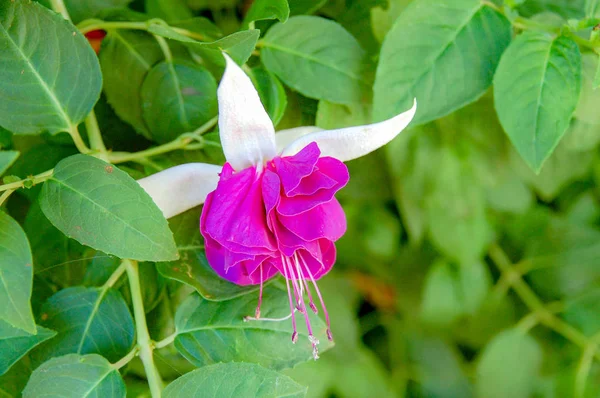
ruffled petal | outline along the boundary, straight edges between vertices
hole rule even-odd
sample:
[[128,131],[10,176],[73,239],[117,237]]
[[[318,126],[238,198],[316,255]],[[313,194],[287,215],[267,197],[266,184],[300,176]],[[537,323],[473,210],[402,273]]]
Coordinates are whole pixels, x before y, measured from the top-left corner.
[[301,180],[312,173],[320,155],[320,151],[316,143],[311,143],[293,156],[285,157],[278,157],[273,160],[273,163],[281,180],[282,185],[285,193],[287,195],[299,185]]
[[219,180],[220,166],[200,163],[190,163],[176,166],[138,180],[141,187],[146,191],[161,210],[166,219],[174,216],[203,203],[209,193],[215,189]]
[[378,123],[363,126],[359,126],[333,130],[321,131],[303,135],[287,146],[282,152],[282,156],[291,156],[297,153],[311,142],[316,142],[321,150],[322,156],[330,156],[345,162],[365,155],[381,147],[389,142],[399,134],[410,122],[415,115],[417,103],[415,99],[411,109],[392,118]]
[[337,199],[333,198],[328,202],[324,203],[298,215],[290,216],[279,215],[279,219],[283,226],[296,235],[306,241],[311,241],[323,238],[333,241],[337,240],[346,232],[346,218],[343,210]]
[[259,96],[250,79],[236,63],[227,55],[222,53],[226,60],[226,69],[218,89],[219,119],[219,126],[221,142],[227,162],[231,164],[235,170],[241,170],[248,167],[260,165],[265,161],[272,159],[276,156],[276,149],[274,127],[260,100]]

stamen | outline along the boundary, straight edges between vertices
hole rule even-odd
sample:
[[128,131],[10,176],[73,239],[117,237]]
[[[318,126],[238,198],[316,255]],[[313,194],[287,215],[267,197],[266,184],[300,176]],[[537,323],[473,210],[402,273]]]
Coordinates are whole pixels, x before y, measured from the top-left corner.
[[292,342],[295,344],[298,338],[298,335],[296,326],[296,322],[295,318],[294,313],[295,312],[291,293],[289,285],[289,281],[287,275],[287,269],[285,265],[286,265],[284,257],[283,256],[281,257],[284,271],[284,276],[286,280],[286,284],[288,295],[291,314],[293,331],[292,338]]
[[246,316],[242,319],[246,322],[251,321],[264,321],[279,322],[284,321],[291,318],[292,317],[292,313],[291,313],[287,315],[287,316],[279,318],[259,318],[251,316]]
[[260,286],[258,302],[257,307],[255,313],[255,318],[258,319],[260,318],[260,308],[262,303],[263,291],[263,275],[262,262],[259,266],[260,274]]
[[314,303],[310,289],[307,281],[302,272],[300,268],[300,266],[297,253],[294,253],[294,258],[297,272],[304,286],[308,296],[309,300],[309,306],[314,313],[318,315],[318,310],[315,304]]
[[[304,301],[303,296],[299,297],[301,304],[301,312],[304,316],[307,329],[308,333],[308,338],[312,345],[313,351],[313,358],[318,359],[318,347],[319,341],[314,337],[310,321],[306,308]],[[289,272],[291,276],[293,273],[291,261],[291,258],[289,258],[289,262],[286,262],[286,272]],[[298,287],[298,278],[292,278],[292,282],[295,287],[297,291],[304,291]],[[303,274],[299,272],[297,277],[301,278]],[[299,268],[296,269],[299,271]]]
[[323,299],[319,289],[315,280],[308,266],[302,257],[300,257],[302,264],[306,270],[312,282],[316,292],[319,299],[325,316],[327,327],[327,336],[330,341],[333,341],[333,337],[331,332],[331,328],[329,316]]

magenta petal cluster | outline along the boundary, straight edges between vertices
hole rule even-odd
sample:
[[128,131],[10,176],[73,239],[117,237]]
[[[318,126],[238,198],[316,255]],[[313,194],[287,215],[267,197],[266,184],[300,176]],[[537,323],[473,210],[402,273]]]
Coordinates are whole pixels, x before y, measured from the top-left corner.
[[[346,231],[346,219],[343,211],[334,194],[348,182],[349,176],[346,166],[340,161],[330,157],[320,157],[320,152],[316,143],[311,143],[295,155],[287,157],[277,157],[267,163],[264,168],[250,167],[236,172],[228,163],[223,167],[217,189],[208,195],[202,212],[200,229],[206,243],[206,254],[209,263],[221,277],[239,285],[259,284],[279,272],[288,279],[318,279],[329,271],[335,262],[335,243]],[[296,267],[296,258],[300,264]]]

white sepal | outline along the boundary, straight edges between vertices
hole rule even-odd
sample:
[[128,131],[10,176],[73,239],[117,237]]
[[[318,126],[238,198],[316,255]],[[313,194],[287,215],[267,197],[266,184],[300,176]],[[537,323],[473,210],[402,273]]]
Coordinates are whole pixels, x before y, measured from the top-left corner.
[[319,131],[304,135],[298,138],[287,146],[282,152],[282,156],[290,156],[296,154],[303,148],[312,142],[316,142],[321,150],[321,156],[330,156],[338,159],[342,161],[348,161],[365,155],[385,145],[398,135],[405,128],[406,128],[416,113],[417,102],[415,98],[412,108],[390,119],[374,124],[331,130]]
[[276,156],[276,151],[274,127],[260,100],[259,96],[250,79],[244,72],[227,54],[222,53],[226,60],[226,68],[218,89],[219,121],[219,128],[222,147],[227,161],[238,171],[251,166],[261,165]]
[[219,176],[222,166],[213,165],[201,163],[189,163],[172,167],[137,181],[141,186],[151,197],[156,204],[162,211],[166,219],[174,216],[203,203],[209,193],[216,189],[219,180]]
[[277,148],[277,152],[280,153],[289,145],[294,141],[305,135],[319,131],[324,130],[315,126],[302,126],[289,129],[279,130],[275,135],[275,139]]

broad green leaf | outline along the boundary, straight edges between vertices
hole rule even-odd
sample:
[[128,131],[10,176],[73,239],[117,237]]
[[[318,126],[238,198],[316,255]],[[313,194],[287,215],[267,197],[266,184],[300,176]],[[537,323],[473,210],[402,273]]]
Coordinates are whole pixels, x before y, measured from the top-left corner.
[[365,53],[353,36],[337,23],[320,17],[308,16],[297,16],[289,19],[285,24],[279,23],[269,29],[261,43],[261,60],[266,68],[277,75],[284,83],[309,98],[322,99],[337,103],[350,104],[362,101],[370,87],[364,74],[365,64]]
[[126,303],[117,291],[111,289],[72,287],[60,291],[51,297],[42,307],[40,319],[40,324],[57,332],[56,337],[38,348],[34,353],[34,358],[43,360],[71,353],[82,354],[99,354],[111,361],[116,361],[123,357],[131,349],[134,339],[134,327],[132,318]]
[[55,336],[57,332],[38,326],[36,334],[29,334],[18,329],[13,328],[5,322],[0,321],[0,375],[4,374],[20,359],[29,351],[39,344]]
[[373,9],[378,6],[383,6],[387,8],[391,7],[388,0],[355,0],[347,6],[343,13],[336,20],[355,37],[366,51],[371,54],[377,53],[380,49],[380,44],[375,37],[371,19],[371,13]]
[[99,57],[104,79],[104,91],[108,102],[113,108],[119,117],[130,124],[139,132],[149,137],[148,128],[143,120],[140,93],[142,85],[146,75],[155,64],[164,58],[162,51],[154,38],[145,32],[126,30],[110,30],[105,38],[103,39]]
[[203,36],[206,41],[210,41],[215,40],[222,37],[224,35],[221,31],[210,19],[203,17],[193,17],[193,18],[171,22],[171,25],[177,27],[182,28]]
[[156,35],[181,42],[198,55],[207,63],[211,66],[223,69],[225,65],[225,61],[221,53],[224,51],[234,59],[238,64],[243,65],[249,58],[256,45],[260,32],[254,29],[241,31],[237,32],[213,42],[200,42],[183,35],[167,26],[154,24],[149,27],[148,31]]
[[283,23],[287,21],[290,13],[290,9],[288,4],[288,0],[257,0],[253,2],[244,19],[244,25],[247,25],[252,22],[260,20],[271,19],[276,19]]
[[35,333],[36,329],[30,303],[32,289],[33,265],[31,250],[25,233],[18,223],[5,213],[0,210],[0,304],[0,321],[5,321],[11,325],[30,333]]
[[527,31],[515,39],[503,56],[494,79],[494,90],[495,104],[501,124],[515,147],[526,162],[535,172],[539,173],[545,160],[550,156],[565,133],[578,102],[581,86],[581,58],[578,46],[572,39],[562,36],[554,38],[548,34],[531,31]]
[[44,215],[38,203],[34,202],[30,208],[25,219],[24,228],[30,240],[34,261],[34,272],[36,277],[49,281],[60,288],[81,284],[86,268],[86,259],[84,255],[85,247],[74,240],[70,239],[52,225]]
[[585,2],[588,0],[529,0],[523,1],[519,0],[519,3],[522,3],[518,9],[519,14],[522,14],[523,16],[530,17],[541,13],[548,12],[560,15],[565,19],[572,18],[580,19],[585,17]]
[[328,0],[289,0],[288,3],[289,3],[290,13],[292,15],[313,14],[326,4]]
[[[582,68],[581,91],[579,100],[573,117],[577,120],[585,122],[595,126],[600,125],[600,115],[597,111],[597,105],[600,100],[600,90],[596,90],[593,82],[599,63],[598,55],[590,53],[583,53],[581,58],[582,64]],[[600,132],[596,131],[596,135],[600,137]]]
[[600,1],[598,0],[585,0],[585,4],[586,16],[589,17],[595,17],[598,12],[600,8]]
[[145,10],[148,15],[154,18],[160,18],[168,22],[175,21],[184,20],[192,18],[193,14],[186,4],[184,0],[145,0]]
[[448,325],[455,321],[463,312],[460,295],[460,290],[456,283],[456,279],[455,272],[450,264],[442,261],[434,264],[427,274],[423,294],[423,300],[421,310],[421,316],[423,320],[429,324],[438,325]]
[[24,389],[33,370],[31,364],[31,362],[28,357],[21,358],[21,360],[14,364],[8,372],[0,377],[0,398],[12,398],[19,397]]
[[199,65],[177,61],[163,61],[154,66],[147,75],[143,83],[141,90],[143,117],[150,131],[152,138],[159,143],[163,143],[173,140],[182,133],[191,132],[204,124],[217,115],[217,99],[216,95],[217,85],[215,80],[208,70]]
[[346,105],[336,104],[323,100],[319,101],[316,117],[316,124],[317,126],[326,130],[369,124],[371,117],[371,109],[370,105],[364,104],[356,104]]
[[130,177],[118,168],[93,157],[85,155],[74,155],[58,163],[51,178],[45,182],[40,197],[40,205],[44,213],[53,224],[66,235],[88,246],[122,258],[128,258],[143,261],[166,261],[178,259],[178,255],[172,235],[161,212],[146,192]]
[[14,133],[27,134],[35,134],[45,131],[56,133],[69,130],[82,121],[92,109],[99,96],[102,83],[102,77],[96,55],[82,34],[69,22],[60,15],[49,10],[37,3],[24,0],[3,1],[0,7],[0,46],[3,50],[3,64],[0,75],[0,124]]
[[596,89],[600,87],[600,62],[598,62],[598,64],[594,77],[593,84],[593,88]]
[[411,0],[390,0],[387,7],[381,6],[371,9],[370,18],[374,36],[380,43],[383,42],[386,35],[393,26],[395,21],[404,10],[410,4]]
[[599,309],[597,304],[600,299],[600,290],[594,289],[580,296],[572,298],[566,301],[564,310],[561,314],[567,322],[578,329],[585,335],[591,338],[600,331],[600,316]]
[[276,76],[261,67],[255,67],[250,70],[249,76],[259,94],[262,103],[274,124],[276,126],[283,116],[287,105],[287,97],[283,86]]
[[188,397],[203,395],[204,396],[247,398],[300,398],[305,396],[307,388],[298,384],[287,376],[254,364],[244,363],[226,363],[207,366],[189,373],[172,382],[163,392],[164,398]]
[[98,355],[81,355],[71,354],[49,360],[34,371],[23,393],[24,398],[47,396],[77,398],[84,396],[110,398],[121,398],[126,396],[126,390],[125,385],[118,371],[104,358]]
[[[126,8],[133,0],[64,0],[67,9],[70,17],[74,23],[78,23],[86,19],[96,17],[100,17],[103,12]],[[50,8],[50,0],[43,0],[40,2]]]
[[506,18],[479,0],[458,0],[450,2],[441,2],[434,0],[415,0],[398,18],[393,27],[387,34],[382,46],[374,87],[374,118],[381,121],[409,108],[416,96],[419,105],[413,123],[424,123],[448,114],[474,101],[482,95],[490,85],[501,55],[511,41],[511,25]]
[[539,372],[542,364],[543,354],[540,347],[534,338],[517,329],[510,329],[499,334],[487,345],[481,356],[477,365],[477,375],[476,386],[477,396],[489,398],[503,398],[507,397],[518,398],[527,398],[531,396],[536,384],[536,380],[539,376]]
[[203,297],[208,300],[218,301],[231,299],[257,290],[259,286],[239,286],[227,281],[216,274],[209,265],[204,254],[204,242],[199,230],[199,223],[200,213],[198,209],[192,209],[169,220],[169,225],[174,234],[180,256],[180,260],[173,262],[163,262],[157,263],[157,269],[164,277],[184,283],[195,289]]
[[[248,294],[231,300],[215,302],[206,300],[197,295],[193,295],[178,308],[176,315],[177,336],[174,344],[179,352],[198,367],[217,362],[243,361],[256,363],[275,369],[291,367],[312,358],[312,349],[304,322],[304,315],[298,312],[295,314],[298,325],[299,340],[295,345],[291,340],[292,332],[291,321],[274,322],[270,321],[245,321],[244,317],[254,315],[257,304],[258,294]],[[269,318],[280,318],[289,315],[290,311],[287,293],[271,286],[265,286],[261,311],[261,316]],[[326,327],[320,318],[308,311],[313,331],[320,342],[319,348],[322,353],[334,345],[325,337]]]
[[20,152],[16,151],[0,151],[0,176],[16,161],[20,154]]

